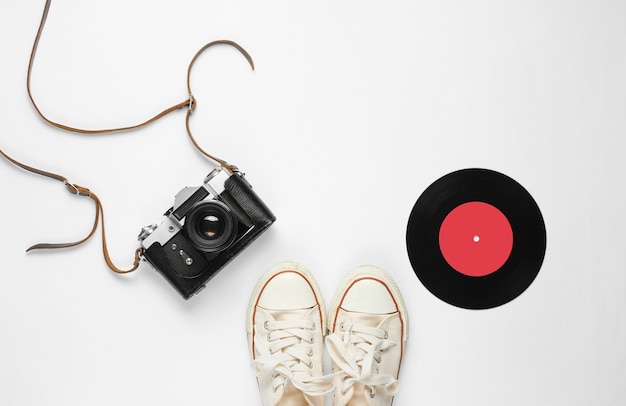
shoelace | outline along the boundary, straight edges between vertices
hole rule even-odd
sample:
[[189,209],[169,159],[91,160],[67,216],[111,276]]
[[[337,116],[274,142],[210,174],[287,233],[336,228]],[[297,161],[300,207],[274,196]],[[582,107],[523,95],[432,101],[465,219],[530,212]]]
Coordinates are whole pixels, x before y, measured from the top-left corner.
[[[255,342],[259,355],[252,363],[252,369],[259,381],[259,386],[266,388],[271,387],[273,393],[290,382],[297,389],[309,396],[322,396],[333,391],[334,387],[329,376],[312,377],[312,362],[315,324],[308,320],[291,320],[287,321],[265,321],[264,328],[268,336],[262,337],[263,331],[256,331]],[[270,394],[262,392],[263,404],[269,404]]]
[[344,374],[341,393],[346,394],[357,382],[369,389],[371,398],[375,396],[377,388],[381,388],[390,395],[394,395],[397,391],[398,387],[397,379],[387,374],[379,374],[378,364],[382,362],[382,352],[397,344],[388,339],[388,333],[382,329],[342,322],[339,329],[342,333],[334,333],[327,336],[326,341],[327,349],[332,360],[339,368],[338,372]]

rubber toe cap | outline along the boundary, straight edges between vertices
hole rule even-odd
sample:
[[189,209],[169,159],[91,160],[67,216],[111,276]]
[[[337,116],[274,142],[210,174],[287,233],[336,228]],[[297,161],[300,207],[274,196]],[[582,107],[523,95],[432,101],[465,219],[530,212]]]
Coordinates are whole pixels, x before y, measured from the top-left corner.
[[306,279],[298,272],[286,270],[273,276],[267,283],[264,288],[258,301],[258,305],[266,309],[278,310],[301,309],[310,308],[316,305],[317,301],[312,288]]

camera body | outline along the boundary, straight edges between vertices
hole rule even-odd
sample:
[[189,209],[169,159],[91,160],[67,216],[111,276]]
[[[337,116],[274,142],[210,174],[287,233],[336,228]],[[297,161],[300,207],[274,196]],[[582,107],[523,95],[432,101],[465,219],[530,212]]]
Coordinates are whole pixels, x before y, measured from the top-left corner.
[[221,168],[216,168],[208,175],[201,186],[184,188],[176,195],[174,204],[164,215],[165,219],[159,226],[151,225],[143,228],[139,236],[144,258],[173,285],[176,290],[186,299],[198,293],[212,277],[270,226],[277,219],[256,194],[241,172],[228,173]]

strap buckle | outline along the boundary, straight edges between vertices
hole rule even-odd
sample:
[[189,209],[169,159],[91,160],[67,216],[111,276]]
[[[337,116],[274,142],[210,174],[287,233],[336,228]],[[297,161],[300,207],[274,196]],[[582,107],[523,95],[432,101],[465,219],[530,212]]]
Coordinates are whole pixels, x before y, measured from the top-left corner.
[[192,93],[189,94],[188,112],[189,114],[193,114],[195,110],[196,106],[196,100]]
[[92,196],[92,192],[87,188],[80,186],[76,184],[71,184],[68,180],[63,180],[64,184],[69,192],[72,194],[91,197]]

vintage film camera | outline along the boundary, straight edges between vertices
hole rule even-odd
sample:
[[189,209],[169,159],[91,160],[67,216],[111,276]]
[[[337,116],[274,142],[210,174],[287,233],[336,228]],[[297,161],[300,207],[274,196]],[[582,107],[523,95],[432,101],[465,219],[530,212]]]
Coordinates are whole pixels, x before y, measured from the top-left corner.
[[138,238],[143,250],[143,257],[173,285],[185,299],[197,294],[215,274],[253,241],[275,221],[275,217],[254,191],[241,172],[228,173],[223,168],[216,168],[208,175],[201,186],[183,188],[175,197],[174,205],[164,214],[165,219],[159,226],[151,225],[143,228]]

